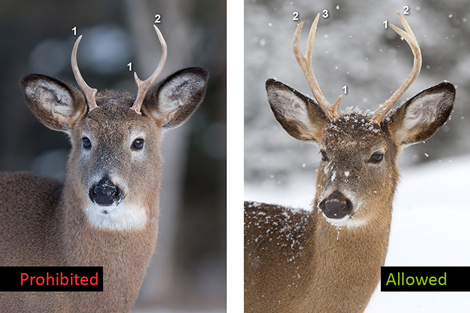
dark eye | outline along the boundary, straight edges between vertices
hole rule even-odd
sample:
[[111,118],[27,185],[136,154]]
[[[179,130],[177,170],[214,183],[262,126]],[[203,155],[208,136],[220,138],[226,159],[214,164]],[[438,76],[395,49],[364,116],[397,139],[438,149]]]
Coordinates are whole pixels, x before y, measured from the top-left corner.
[[90,138],[84,137],[82,139],[83,148],[87,150],[91,149],[91,141],[88,139]]
[[144,144],[144,139],[136,139],[132,144],[132,149],[135,150],[141,150],[143,148]]
[[325,151],[323,150],[320,151],[322,158],[323,161],[327,161],[329,160],[327,155]]
[[383,159],[383,154],[381,153],[374,153],[370,158],[368,162],[371,163],[376,163],[374,164],[380,163]]

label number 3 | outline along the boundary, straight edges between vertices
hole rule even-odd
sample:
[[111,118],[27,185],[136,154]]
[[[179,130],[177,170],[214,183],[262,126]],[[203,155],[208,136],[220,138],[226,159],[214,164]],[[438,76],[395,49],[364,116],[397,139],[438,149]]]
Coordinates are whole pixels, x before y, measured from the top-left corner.
[[323,13],[322,17],[326,19],[327,18],[329,17],[329,11],[325,9],[324,11],[323,9]]

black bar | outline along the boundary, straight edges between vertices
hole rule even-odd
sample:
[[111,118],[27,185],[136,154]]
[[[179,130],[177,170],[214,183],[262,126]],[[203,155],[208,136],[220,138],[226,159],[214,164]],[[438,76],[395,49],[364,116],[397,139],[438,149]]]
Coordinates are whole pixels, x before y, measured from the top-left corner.
[[405,267],[385,266],[381,268],[381,291],[384,292],[466,292],[470,291],[470,284],[468,283],[470,279],[470,267]]
[[69,291],[74,292],[92,292],[103,291],[103,267],[0,267],[0,292],[65,292]]

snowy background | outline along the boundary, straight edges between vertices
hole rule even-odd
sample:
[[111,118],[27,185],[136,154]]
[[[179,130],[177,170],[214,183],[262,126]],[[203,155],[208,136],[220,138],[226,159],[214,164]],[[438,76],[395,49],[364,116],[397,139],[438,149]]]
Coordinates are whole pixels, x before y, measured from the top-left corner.
[[[343,96],[342,109],[349,106],[374,109],[402,84],[411,71],[413,57],[410,49],[390,28],[384,29],[383,20],[403,28],[395,11],[403,12],[404,5],[410,6],[410,14],[405,16],[418,39],[423,55],[423,67],[420,75],[399,103],[421,91],[446,79],[458,86],[453,118],[431,139],[422,144],[409,147],[399,159],[402,177],[395,198],[389,252],[385,264],[391,266],[469,266],[470,206],[464,195],[470,191],[470,106],[466,100],[470,92],[470,4],[466,1],[353,1],[260,1],[246,0],[245,8],[245,199],[288,205],[308,209],[314,197],[315,170],[320,160],[318,149],[313,145],[301,143],[288,135],[275,120],[267,101],[264,83],[267,78],[275,78],[311,96],[311,91],[292,53],[292,39],[297,23],[306,19],[300,47],[305,51],[308,30],[316,14],[326,9],[330,10],[328,19],[320,18],[313,54],[313,68],[326,99],[333,103],[342,92],[342,87],[348,85],[348,94]],[[470,295],[466,293],[382,293],[376,290],[365,312],[468,312],[470,308]],[[293,12],[299,12],[299,21],[293,21]]]
[[[310,144],[303,144],[289,136],[276,121],[269,108],[264,85],[267,78],[275,78],[304,93],[311,95],[311,91],[293,55],[292,48],[293,35],[298,22],[305,18],[306,22],[301,38],[301,49],[305,51],[308,31],[316,14],[327,8],[329,15],[328,19],[320,18],[313,53],[313,68],[323,92],[331,103],[343,92],[343,86],[348,86],[348,94],[343,96],[341,108],[353,106],[374,110],[398,88],[408,76],[412,67],[413,56],[409,47],[391,28],[384,29],[384,20],[402,28],[396,10],[402,12],[405,5],[410,7],[410,15],[404,15],[417,37],[423,56],[423,67],[418,78],[401,99],[398,104],[422,90],[447,80],[457,85],[457,97],[452,118],[432,139],[423,144],[410,147],[400,159],[400,165],[404,168],[422,163],[470,153],[470,106],[466,100],[470,96],[470,1],[379,1],[363,0],[351,2],[318,0],[314,1],[246,0],[245,5],[245,181],[269,186],[292,184],[299,175],[305,178],[311,177],[320,159],[318,150]],[[293,12],[299,12],[299,21],[293,21]]]

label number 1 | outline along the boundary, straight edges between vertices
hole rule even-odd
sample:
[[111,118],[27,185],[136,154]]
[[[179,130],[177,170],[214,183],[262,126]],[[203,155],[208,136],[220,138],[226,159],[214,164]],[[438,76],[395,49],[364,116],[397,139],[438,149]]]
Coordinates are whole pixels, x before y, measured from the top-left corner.
[[76,33],[77,27],[73,27],[72,29],[74,37],[75,35],[76,37]]
[[346,85],[342,87],[344,93],[346,96],[348,92],[348,88],[347,85]]

